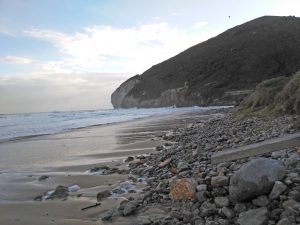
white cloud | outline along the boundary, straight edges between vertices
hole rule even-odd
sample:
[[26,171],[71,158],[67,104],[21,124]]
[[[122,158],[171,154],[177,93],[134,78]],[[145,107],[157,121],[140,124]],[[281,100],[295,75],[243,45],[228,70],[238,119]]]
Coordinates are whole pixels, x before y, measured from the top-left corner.
[[196,22],[194,25],[194,28],[201,28],[207,25],[208,23],[204,21],[198,21],[200,22]]
[[300,16],[300,1],[298,0],[287,0],[283,1],[279,0],[276,0],[274,3],[273,0],[269,7],[270,13],[274,15],[281,16]]
[[31,112],[50,111],[71,110],[90,109],[111,108],[110,97],[111,93],[118,87],[123,80],[127,79],[131,75],[118,73],[114,74],[110,73],[53,73],[49,74],[30,74],[14,76],[0,76],[0,105],[5,107],[0,107],[0,113]]
[[22,57],[16,56],[3,56],[5,57],[0,57],[0,61],[14,64],[32,64],[33,62],[33,60],[29,58]]
[[25,31],[27,35],[50,42],[59,50],[63,58],[59,66],[68,70],[86,72],[95,72],[99,71],[116,72],[122,72],[141,73],[153,65],[169,58],[175,55],[191,46],[207,39],[213,34],[203,33],[199,31],[193,32],[188,32],[177,27],[173,27],[166,23],[152,23],[154,24],[143,25],[135,27],[125,28],[119,28],[108,26],[94,26],[86,28],[81,32],[69,34],[48,30],[32,29]]

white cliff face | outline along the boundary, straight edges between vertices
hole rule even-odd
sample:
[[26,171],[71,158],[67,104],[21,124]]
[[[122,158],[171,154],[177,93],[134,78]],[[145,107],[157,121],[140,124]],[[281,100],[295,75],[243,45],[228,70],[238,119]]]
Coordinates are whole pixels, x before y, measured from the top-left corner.
[[123,107],[123,103],[125,98],[130,91],[140,80],[138,75],[126,81],[120,85],[120,87],[115,90],[111,96],[111,103],[113,104],[114,108],[121,108]]
[[[185,94],[187,90],[187,87],[180,87],[182,88],[170,89],[169,89],[163,92],[158,98],[152,99],[147,100],[139,98],[135,98],[132,96],[123,96],[122,94],[122,99],[119,99],[116,101],[118,102],[121,100],[121,104],[118,106],[123,108],[138,107],[161,107],[166,106],[181,105],[185,103]],[[113,107],[117,108],[115,105]]]

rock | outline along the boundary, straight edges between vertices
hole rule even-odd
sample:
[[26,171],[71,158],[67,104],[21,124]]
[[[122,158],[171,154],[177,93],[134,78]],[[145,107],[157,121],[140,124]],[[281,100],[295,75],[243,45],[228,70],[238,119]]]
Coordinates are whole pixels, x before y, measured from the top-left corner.
[[196,182],[194,179],[188,178],[182,178],[184,179],[179,179],[170,181],[169,185],[170,187],[170,198],[173,200],[188,200],[186,199],[192,200],[195,198],[196,188]]
[[200,210],[200,216],[202,217],[206,217],[214,215],[217,211],[216,207],[214,203],[210,203],[209,201],[206,201],[201,205]]
[[100,213],[100,218],[104,221],[110,220],[112,217],[114,213],[114,210],[112,209],[110,209],[106,211],[101,214]]
[[190,167],[188,163],[183,161],[180,161],[177,165],[177,171],[180,172],[185,171],[190,169]]
[[137,208],[135,203],[133,202],[128,202],[125,206],[123,211],[123,215],[126,216],[132,215],[136,210]]
[[170,171],[172,174],[177,174],[177,168],[176,167],[172,167]]
[[268,221],[268,220],[267,216],[268,212],[267,208],[263,207],[262,208],[254,209],[249,210],[240,214],[239,217],[237,221],[239,225],[266,225]]
[[217,207],[221,208],[227,206],[229,206],[229,202],[230,203],[228,198],[226,197],[215,197],[214,201]]
[[80,190],[80,186],[78,185],[72,185],[68,187],[68,191],[71,192],[76,192]]
[[267,206],[269,204],[269,200],[267,196],[263,195],[260,196],[252,200],[252,204],[260,207]]
[[197,191],[207,191],[207,185],[206,184],[202,184],[200,185],[199,185],[196,187]]
[[103,191],[98,193],[97,196],[97,201],[99,202],[105,198],[109,197],[110,195],[111,197],[111,192],[109,190],[105,190]]
[[288,218],[284,218],[280,220],[276,225],[296,225],[296,224],[287,219]]
[[134,160],[134,157],[130,156],[129,155],[125,161],[126,162],[130,162]]
[[50,178],[50,177],[46,175],[43,175],[39,177],[38,180],[39,181],[43,181]]
[[300,157],[300,149],[299,147],[296,151],[296,152]]
[[163,168],[169,164],[171,164],[169,163],[173,160],[170,158],[167,159],[159,164],[158,166],[159,168]]
[[287,186],[283,183],[280,181],[276,181],[272,189],[272,190],[269,195],[270,200],[273,200],[278,198],[287,188]]
[[144,216],[140,216],[138,219],[138,225],[151,225],[152,223],[150,217]]
[[235,216],[235,212],[231,209],[230,209],[227,207],[223,207],[221,210],[221,211],[226,217],[226,218],[230,219],[234,217]]
[[239,213],[244,212],[248,209],[247,208],[246,204],[242,203],[237,203],[236,205],[235,203],[234,210],[234,211]]
[[274,185],[275,181],[282,180],[285,174],[285,169],[281,162],[272,159],[264,158],[258,158],[252,160],[244,165],[231,177],[229,189],[230,196],[234,199],[238,201],[243,201],[247,200],[252,199],[260,195],[268,194]]
[[125,191],[119,188],[115,188],[117,189],[113,189],[112,192],[112,193],[117,194],[124,194],[125,192]]
[[300,208],[300,203],[292,199],[291,200],[287,200],[282,203],[283,208],[290,208],[288,207],[294,208],[295,207]]
[[228,186],[229,182],[229,178],[226,176],[214,176],[216,177],[212,177],[211,180],[211,185],[213,188],[217,188],[225,186]]
[[201,192],[196,192],[196,198],[198,201],[198,202],[202,203],[207,200],[208,196],[207,198],[207,192],[205,191],[199,191]]
[[66,199],[68,196],[68,187],[62,186],[63,185],[58,185],[55,190],[48,198],[49,199]]

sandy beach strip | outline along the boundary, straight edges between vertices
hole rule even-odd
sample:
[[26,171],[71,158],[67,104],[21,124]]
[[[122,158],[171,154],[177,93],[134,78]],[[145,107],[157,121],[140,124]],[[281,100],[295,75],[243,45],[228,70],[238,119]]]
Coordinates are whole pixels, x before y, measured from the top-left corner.
[[[144,184],[140,182],[135,186],[137,193],[126,193],[106,199],[97,207],[84,211],[80,210],[84,207],[95,204],[97,193],[104,190],[112,190],[128,183],[128,175],[115,173],[107,175],[89,173],[89,170],[96,167],[107,166],[121,170],[128,170],[128,163],[123,162],[125,158],[132,155],[140,155],[154,152],[154,147],[166,142],[158,137],[170,129],[184,127],[199,118],[206,120],[214,116],[198,112],[184,113],[153,117],[115,124],[89,127],[59,134],[34,137],[2,143],[0,145],[0,225],[17,224],[36,224],[40,225],[47,224],[103,224],[99,219],[99,214],[107,209],[118,206],[124,197],[138,195]],[[66,201],[56,200],[34,201],[35,197],[55,189],[59,184],[68,187],[76,184],[81,188],[75,192],[70,192]],[[39,180],[40,176],[47,176],[50,178]]]

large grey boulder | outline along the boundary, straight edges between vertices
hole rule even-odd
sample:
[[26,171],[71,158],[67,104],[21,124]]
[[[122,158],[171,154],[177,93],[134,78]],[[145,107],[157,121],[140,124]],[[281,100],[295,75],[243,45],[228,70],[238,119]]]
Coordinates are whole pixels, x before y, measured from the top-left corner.
[[271,190],[275,182],[284,178],[285,173],[285,169],[283,165],[280,161],[275,160],[266,158],[258,158],[253,160],[252,160],[244,165],[231,177],[229,189],[230,196],[237,201],[241,201],[250,200],[256,197],[261,195],[268,194]]

